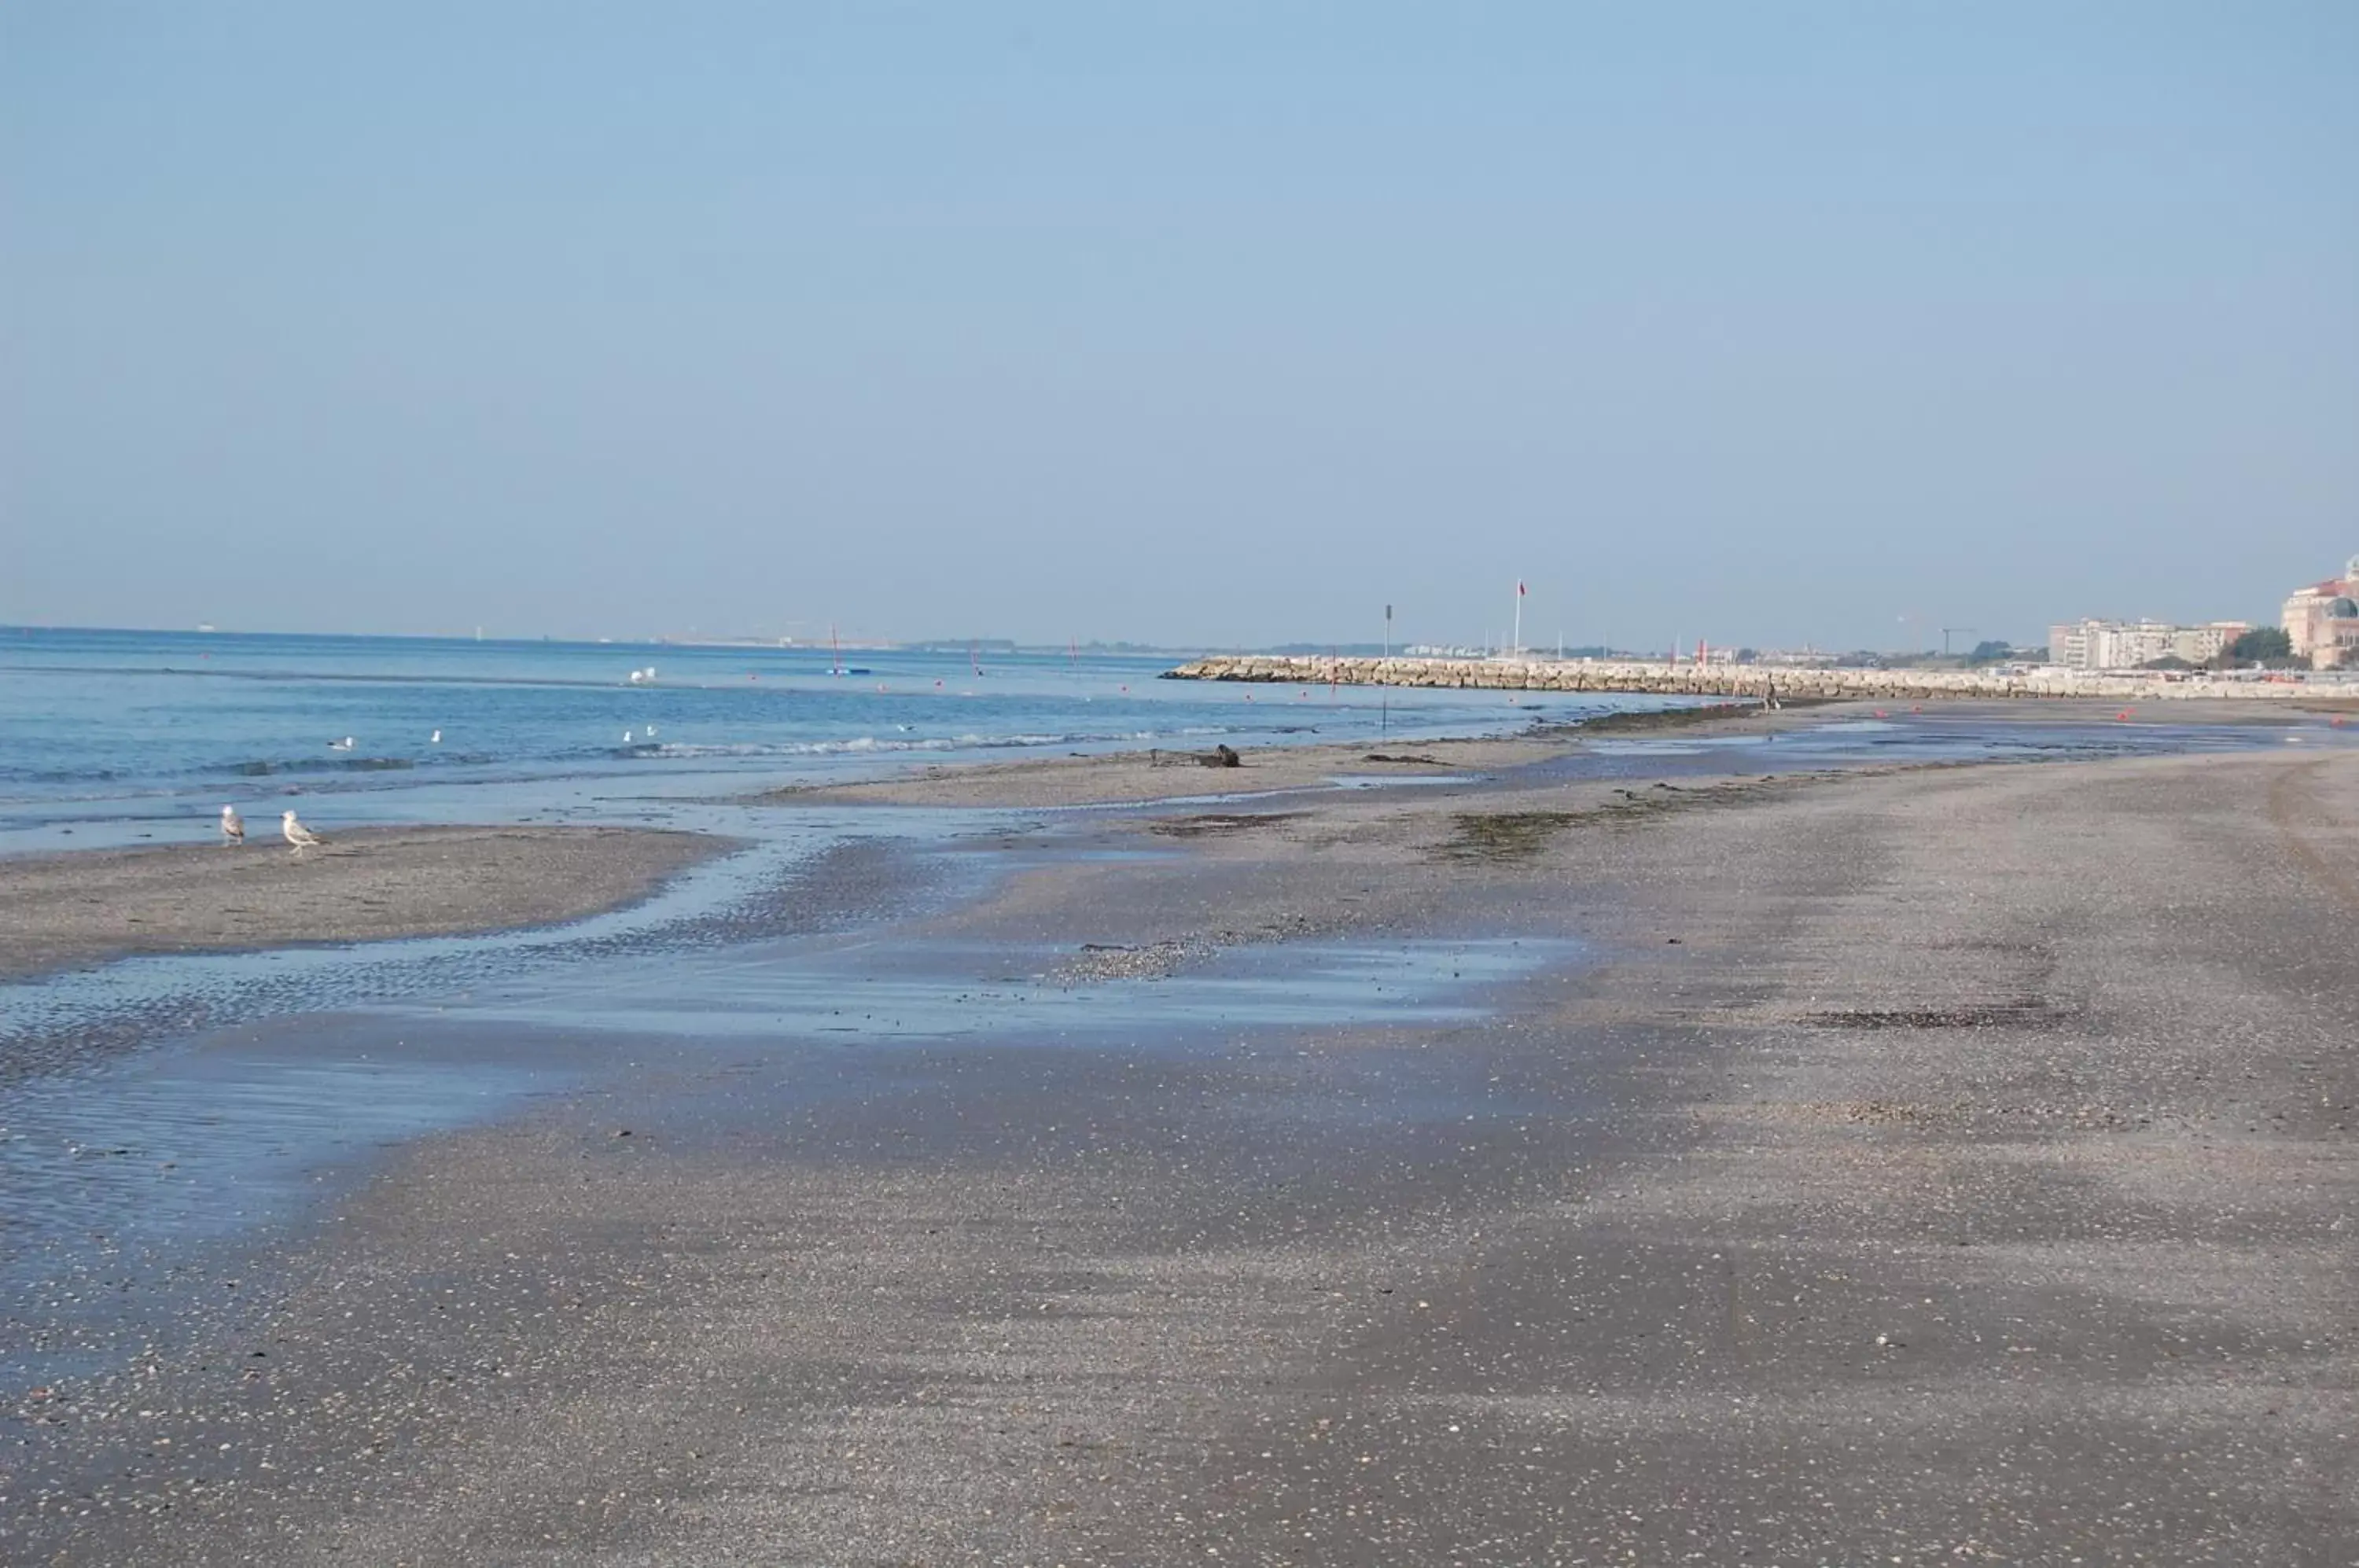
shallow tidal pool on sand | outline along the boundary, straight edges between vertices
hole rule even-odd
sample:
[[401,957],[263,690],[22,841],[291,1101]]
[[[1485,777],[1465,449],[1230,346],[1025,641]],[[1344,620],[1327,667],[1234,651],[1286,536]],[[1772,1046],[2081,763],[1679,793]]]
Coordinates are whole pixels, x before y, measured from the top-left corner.
[[834,938],[619,958],[592,969],[530,967],[506,981],[479,976],[462,1001],[391,1000],[336,1014],[299,1014],[202,1030],[173,1045],[16,1087],[0,1137],[0,1183],[10,1245],[0,1288],[39,1309],[35,1332],[0,1351],[0,1377],[32,1384],[95,1372],[124,1347],[129,1279],[157,1279],[198,1252],[286,1227],[383,1150],[435,1132],[500,1118],[657,1060],[690,1075],[723,1058],[743,1066],[751,1053],[791,1082],[797,1062],[836,1051],[963,1040],[1047,1051],[1218,1051],[1241,1034],[1324,1027],[1442,1025],[1481,1016],[1485,990],[1575,958],[1570,943],[1524,940],[1274,944],[1207,953],[1173,974],[1060,979],[1071,950]]

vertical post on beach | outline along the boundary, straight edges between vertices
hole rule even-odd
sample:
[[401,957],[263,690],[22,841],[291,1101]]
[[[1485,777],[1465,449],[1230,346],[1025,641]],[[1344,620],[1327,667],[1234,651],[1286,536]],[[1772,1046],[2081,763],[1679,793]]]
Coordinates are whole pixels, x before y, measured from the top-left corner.
[[1511,656],[1520,655],[1522,648],[1520,637],[1520,618],[1522,600],[1526,593],[1526,583],[1519,579],[1516,585],[1512,642],[1509,650]]

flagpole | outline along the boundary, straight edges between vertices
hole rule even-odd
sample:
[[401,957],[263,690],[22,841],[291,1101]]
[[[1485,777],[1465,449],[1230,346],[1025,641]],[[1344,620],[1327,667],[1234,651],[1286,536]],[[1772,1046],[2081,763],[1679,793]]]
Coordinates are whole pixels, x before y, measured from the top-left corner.
[[1514,610],[1514,630],[1510,652],[1512,656],[1519,656],[1521,651],[1520,634],[1520,620],[1521,600],[1524,595],[1524,583],[1518,579],[1516,585]]

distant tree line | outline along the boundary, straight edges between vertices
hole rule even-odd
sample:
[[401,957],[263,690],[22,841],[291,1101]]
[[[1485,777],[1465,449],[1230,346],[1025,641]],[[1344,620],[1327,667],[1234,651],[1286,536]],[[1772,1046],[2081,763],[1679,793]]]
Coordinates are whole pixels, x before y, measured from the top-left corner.
[[2217,668],[2285,668],[2296,665],[2289,633],[2279,626],[2252,628],[2233,639],[2212,663]]

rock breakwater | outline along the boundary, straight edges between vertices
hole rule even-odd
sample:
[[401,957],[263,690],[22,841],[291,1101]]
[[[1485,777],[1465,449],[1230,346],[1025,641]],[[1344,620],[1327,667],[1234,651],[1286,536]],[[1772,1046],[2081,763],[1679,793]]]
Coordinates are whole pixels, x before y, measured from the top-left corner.
[[1305,684],[1332,684],[1641,693],[1749,698],[1903,699],[1908,698],[2092,698],[2140,701],[2209,698],[2267,701],[2303,697],[2359,697],[2346,691],[2320,691],[2295,681],[2162,677],[2158,674],[2051,671],[2021,675],[1983,671],[1734,666],[1680,666],[1634,661],[1237,655],[1200,659],[1167,672],[1167,679]]

